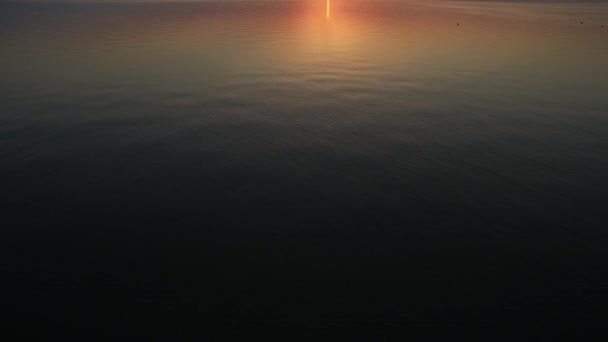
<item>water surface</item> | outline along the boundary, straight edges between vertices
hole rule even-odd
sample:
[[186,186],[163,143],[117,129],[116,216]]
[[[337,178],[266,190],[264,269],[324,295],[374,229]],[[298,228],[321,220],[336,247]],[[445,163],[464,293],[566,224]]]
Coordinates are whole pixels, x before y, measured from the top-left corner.
[[0,203],[3,220],[1,269],[22,318],[35,317],[56,327],[76,319],[79,327],[102,324],[110,333],[130,323],[171,333],[199,326],[200,318],[209,314],[221,322],[293,323],[414,322],[495,324],[509,318],[588,319],[605,301],[608,185],[608,5],[598,4],[516,4],[465,2],[313,1],[208,2],[193,4],[0,4]]

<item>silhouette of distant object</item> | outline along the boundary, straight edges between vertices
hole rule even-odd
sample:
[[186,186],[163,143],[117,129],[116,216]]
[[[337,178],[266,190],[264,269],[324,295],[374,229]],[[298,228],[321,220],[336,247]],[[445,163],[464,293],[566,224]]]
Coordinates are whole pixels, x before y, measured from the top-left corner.
[[581,21],[580,24],[583,24],[583,21]]
[[459,24],[461,23],[457,23],[457,26],[461,25]]

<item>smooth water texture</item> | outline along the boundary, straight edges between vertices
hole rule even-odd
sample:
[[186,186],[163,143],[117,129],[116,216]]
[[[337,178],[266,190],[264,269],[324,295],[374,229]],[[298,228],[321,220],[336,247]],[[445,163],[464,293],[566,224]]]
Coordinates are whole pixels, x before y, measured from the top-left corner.
[[[159,302],[181,303],[182,312],[212,312],[231,319],[283,319],[295,307],[301,316],[330,320],[388,317],[493,317],[486,314],[549,309],[555,316],[572,308],[588,308],[603,288],[608,196],[608,4],[517,4],[446,1],[415,2],[314,0],[306,1],[209,2],[190,4],[0,4],[0,201],[3,220],[3,271],[17,278],[18,287],[28,284],[76,297],[69,304],[78,308],[90,287],[100,303],[110,298],[138,312],[165,310]],[[202,287],[215,289],[215,296],[202,291]]]

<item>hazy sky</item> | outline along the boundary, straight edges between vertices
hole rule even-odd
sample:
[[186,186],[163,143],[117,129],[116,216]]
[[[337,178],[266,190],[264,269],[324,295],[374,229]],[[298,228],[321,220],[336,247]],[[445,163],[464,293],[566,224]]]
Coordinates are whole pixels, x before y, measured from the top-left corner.
[[[213,1],[257,1],[255,0],[0,0],[0,2],[190,2]],[[608,2],[608,0],[467,0],[470,1],[484,1],[489,2],[493,1],[514,2],[564,2],[579,3],[602,2]],[[446,1],[459,1],[457,0],[443,0]],[[279,1],[291,1],[289,0],[276,0]],[[379,1],[377,0],[370,0],[373,1]],[[418,0],[421,1],[426,1],[424,0]]]

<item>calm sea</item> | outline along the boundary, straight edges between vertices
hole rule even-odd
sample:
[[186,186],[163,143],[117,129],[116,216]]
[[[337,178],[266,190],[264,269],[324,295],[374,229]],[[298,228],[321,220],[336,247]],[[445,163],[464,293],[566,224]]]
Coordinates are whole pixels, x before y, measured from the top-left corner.
[[97,334],[188,334],[215,323],[265,325],[461,325],[492,326],[517,322],[529,327],[542,322],[579,322],[602,316],[608,295],[608,4],[520,4],[444,1],[415,2],[311,0],[214,2],[190,4],[0,4],[0,276],[12,317],[33,327],[93,331]]

